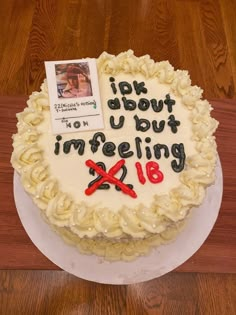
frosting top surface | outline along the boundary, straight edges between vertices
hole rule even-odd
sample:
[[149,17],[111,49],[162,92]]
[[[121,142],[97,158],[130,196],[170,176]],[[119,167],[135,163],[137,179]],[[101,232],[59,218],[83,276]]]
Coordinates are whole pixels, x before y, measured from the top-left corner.
[[[103,109],[105,129],[100,131],[106,136],[104,144],[99,136],[97,139],[100,143],[95,154],[91,150],[91,145],[89,142],[93,137],[95,132],[91,131],[63,134],[60,143],[59,155],[54,155],[54,149],[56,141],[56,135],[52,134],[49,112],[46,112],[45,119],[38,128],[41,134],[38,145],[44,149],[44,159],[50,166],[50,173],[59,181],[61,189],[69,193],[77,203],[84,201],[90,206],[100,208],[108,208],[113,211],[117,211],[124,205],[134,209],[137,205],[142,204],[146,207],[150,206],[153,200],[155,194],[161,195],[166,194],[173,188],[180,184],[179,177],[179,173],[174,172],[171,166],[171,161],[176,160],[179,164],[179,159],[174,157],[171,152],[171,148],[174,143],[178,144],[184,143],[186,157],[197,153],[192,139],[192,131],[189,111],[183,104],[180,97],[175,96],[170,93],[169,85],[165,84],[159,84],[157,78],[151,78],[147,79],[141,74],[134,75],[130,74],[116,74],[115,81],[118,93],[114,94],[110,82],[111,75],[103,73],[99,73],[99,80],[101,101]],[[137,195],[135,199],[124,193],[115,189],[114,184],[110,184],[110,190],[96,190],[91,196],[86,196],[84,192],[90,182],[97,177],[89,174],[89,169],[85,164],[86,160],[91,159],[96,163],[101,161],[106,165],[107,171],[117,162],[121,159],[118,150],[118,146],[123,142],[128,142],[133,155],[125,159],[125,165],[127,168],[127,174],[124,180],[124,184],[132,184]],[[169,112],[166,104],[163,105],[163,109],[159,112],[154,112],[150,102],[150,107],[146,110],[140,110],[138,107],[139,100],[144,98],[149,101],[153,99],[160,100],[165,100],[167,93],[176,101],[172,108],[172,112]],[[163,181],[159,183],[152,183],[148,180],[145,169],[145,166],[148,161],[153,161],[157,162],[164,177]],[[131,94],[121,95],[119,88],[119,82],[128,82],[133,86],[134,79],[138,82],[144,82],[148,93],[137,95],[134,86]],[[83,139],[85,142],[85,148],[83,156],[78,154],[78,148],[76,151],[72,146],[70,152],[66,154],[63,151],[63,143],[72,139]],[[161,159],[156,159],[153,146],[157,144],[163,144],[167,146],[169,151],[169,158],[164,157],[164,150],[161,151]],[[113,142],[116,147],[114,156],[105,156],[102,149],[105,142]],[[145,119],[150,122],[150,128],[146,131],[136,130],[137,119]],[[136,162],[140,162],[147,182],[144,185],[139,182],[137,172],[135,165]],[[128,99],[136,101],[137,106],[135,110],[129,110],[125,109],[122,99],[124,96]],[[180,126],[177,127],[177,132],[173,133],[168,123],[170,115],[174,115],[176,120],[180,121]],[[115,124],[118,124],[120,116],[124,116],[124,124],[122,128],[118,129],[112,129],[110,122],[110,116],[113,116]],[[161,120],[165,121],[164,131],[158,132],[154,132],[152,124],[155,119],[158,126]],[[108,100],[118,98],[120,102],[120,109],[111,109],[108,105]],[[136,136],[141,139],[140,147],[142,152],[142,158],[137,158],[137,148],[135,140]],[[150,148],[151,158],[146,158],[146,147]],[[122,169],[115,176],[119,178],[122,173]]]

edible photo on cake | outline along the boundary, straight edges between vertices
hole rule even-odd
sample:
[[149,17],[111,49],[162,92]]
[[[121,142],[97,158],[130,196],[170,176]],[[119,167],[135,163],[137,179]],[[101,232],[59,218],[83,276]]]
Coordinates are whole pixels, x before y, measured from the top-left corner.
[[57,92],[59,98],[74,98],[81,97],[92,96],[92,89],[90,77],[90,71],[88,63],[84,62],[82,63],[55,64],[55,68],[56,76]]

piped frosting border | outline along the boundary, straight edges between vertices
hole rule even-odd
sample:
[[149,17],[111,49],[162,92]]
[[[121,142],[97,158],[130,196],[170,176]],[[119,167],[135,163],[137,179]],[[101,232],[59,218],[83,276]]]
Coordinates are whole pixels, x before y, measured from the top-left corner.
[[44,111],[49,111],[49,102],[46,80],[41,87],[41,91],[32,93],[23,112],[17,114],[18,124],[17,122],[18,133],[13,136],[13,152],[11,160],[12,165],[20,175],[22,184],[32,198],[47,220],[60,235],[68,241],[79,246],[81,251],[93,253],[104,256],[110,259],[123,259],[128,260],[136,255],[146,253],[149,247],[162,243],[173,238],[192,207],[200,205],[204,199],[206,187],[212,184],[215,178],[215,168],[217,155],[215,138],[213,135],[219,123],[210,114],[212,108],[206,100],[202,100],[202,90],[196,86],[191,86],[191,81],[188,72],[180,70],[175,71],[168,61],[155,62],[147,55],[140,57],[134,56],[133,51],[129,50],[116,56],[111,55],[105,52],[97,59],[98,72],[113,75],[120,73],[136,74],[141,73],[147,78],[157,78],[159,82],[169,85],[171,93],[182,98],[182,102],[190,112],[190,118],[192,122],[193,139],[197,153],[187,158],[184,171],[179,175],[181,183],[179,187],[172,189],[168,195],[155,195],[151,208],[146,208],[142,205],[134,210],[124,206],[116,215],[108,209],[99,210],[88,207],[85,203],[75,204],[67,193],[61,191],[56,179],[51,177],[49,166],[44,163],[43,150],[37,144],[40,134],[37,127],[44,119]]

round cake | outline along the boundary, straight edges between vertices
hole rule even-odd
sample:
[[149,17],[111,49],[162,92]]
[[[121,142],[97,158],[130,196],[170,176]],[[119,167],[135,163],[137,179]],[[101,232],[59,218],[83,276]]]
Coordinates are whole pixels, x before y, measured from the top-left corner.
[[96,60],[104,124],[104,129],[70,133],[54,134],[52,130],[47,82],[43,83],[39,92],[35,92],[31,95],[23,112],[17,114],[18,121],[17,125],[18,131],[13,137],[13,152],[11,160],[13,166],[20,176],[23,187],[33,200],[50,226],[66,241],[78,247],[81,252],[88,254],[95,254],[110,260],[129,260],[148,253],[151,248],[173,240],[183,227],[192,208],[198,206],[203,202],[207,187],[214,183],[217,154],[214,133],[218,125],[217,121],[210,116],[212,108],[208,102],[202,99],[202,89],[196,86],[192,86],[188,71],[175,70],[168,61],[155,62],[147,55],[137,58],[131,50],[115,56],[105,52]]

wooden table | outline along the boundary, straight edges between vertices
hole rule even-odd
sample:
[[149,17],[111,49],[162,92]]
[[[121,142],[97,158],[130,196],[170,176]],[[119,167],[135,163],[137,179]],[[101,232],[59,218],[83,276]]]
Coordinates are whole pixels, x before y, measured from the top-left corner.
[[[149,0],[126,0],[108,1],[89,0],[12,1],[2,1],[0,12],[1,23],[0,32],[0,209],[0,314],[97,314],[107,315],[128,314],[136,315],[143,314],[215,314],[236,314],[236,173],[235,169],[236,153],[236,93],[236,47],[235,43],[236,29],[235,16],[236,2],[232,0],[227,1]],[[69,60],[88,56],[97,57],[104,50],[116,54],[130,48],[134,50],[136,55],[150,54],[155,60],[169,60],[176,69],[188,69],[193,83],[204,88],[204,97],[210,100],[215,109],[212,115],[221,122],[216,134],[219,154],[223,168],[224,184],[223,200],[218,219],[211,233],[201,248],[186,262],[175,271],[160,278],[143,283],[126,286],[102,285],[79,279],[62,271],[39,252],[30,240],[23,228],[16,212],[13,195],[13,170],[9,162],[12,150],[11,136],[16,130],[15,114],[25,107],[26,96],[38,89],[45,76],[44,60]]]

